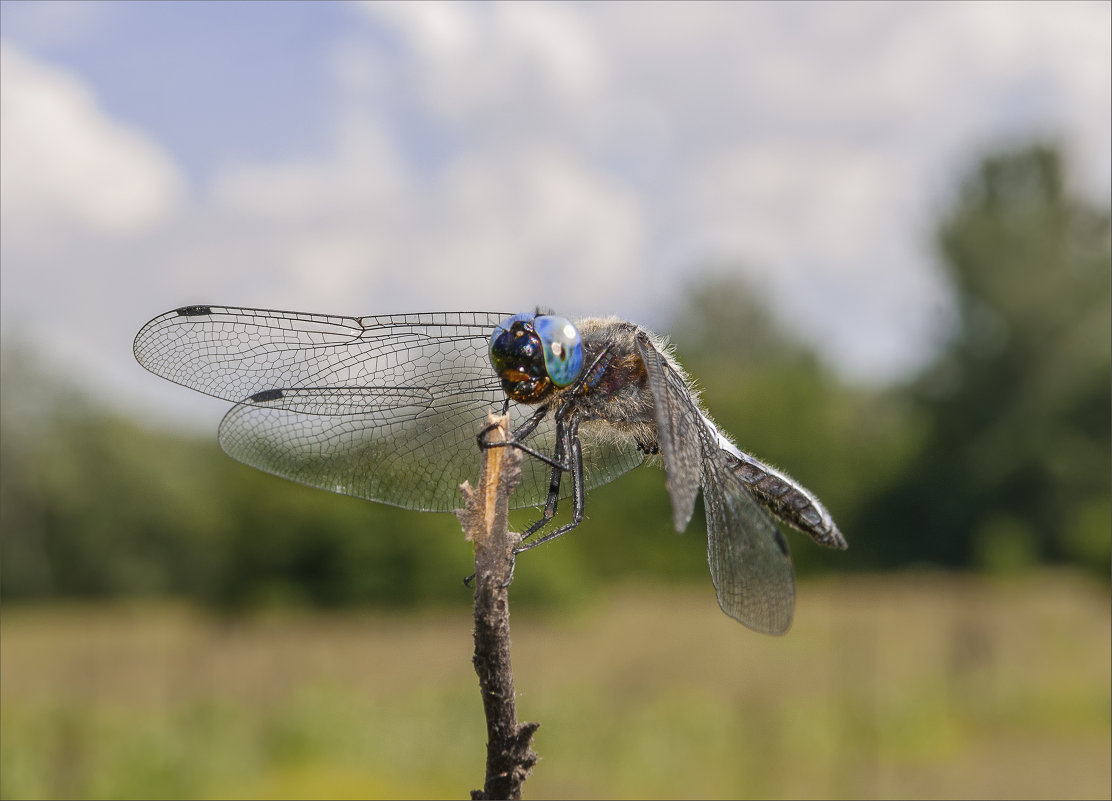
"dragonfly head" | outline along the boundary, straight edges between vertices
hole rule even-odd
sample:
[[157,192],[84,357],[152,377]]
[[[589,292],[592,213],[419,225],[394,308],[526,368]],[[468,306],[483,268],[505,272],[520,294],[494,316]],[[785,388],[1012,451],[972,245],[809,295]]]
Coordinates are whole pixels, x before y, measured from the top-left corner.
[[524,403],[537,403],[556,388],[568,387],[578,378],[583,366],[583,347],[579,333],[569,320],[557,316],[526,313],[512,316],[495,327],[490,340],[490,360],[502,381],[503,389],[511,399]]

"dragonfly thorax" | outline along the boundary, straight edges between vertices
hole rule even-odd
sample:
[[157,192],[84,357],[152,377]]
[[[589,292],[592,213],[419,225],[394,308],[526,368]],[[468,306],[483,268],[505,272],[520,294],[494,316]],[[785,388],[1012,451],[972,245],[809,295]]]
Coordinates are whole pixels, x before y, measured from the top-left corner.
[[511,399],[524,403],[537,403],[557,388],[569,386],[579,377],[583,366],[583,347],[579,333],[570,321],[553,315],[519,314],[505,320],[494,329],[490,343],[490,360],[502,383],[502,388]]

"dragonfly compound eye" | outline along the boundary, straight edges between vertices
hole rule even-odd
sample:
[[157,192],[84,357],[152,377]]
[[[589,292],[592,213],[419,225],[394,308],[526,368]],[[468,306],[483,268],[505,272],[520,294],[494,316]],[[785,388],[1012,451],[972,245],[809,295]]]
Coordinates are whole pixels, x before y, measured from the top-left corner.
[[582,342],[579,333],[573,324],[565,318],[551,315],[540,315],[533,320],[533,328],[539,336],[544,352],[544,359],[549,379],[558,387],[565,387],[573,383],[579,376],[582,369],[584,357]]
[[547,350],[533,325],[534,314],[520,314],[509,318],[496,326],[492,334],[489,349],[491,363],[502,380],[503,389],[510,398],[523,403],[535,403],[542,399],[553,387],[546,364]]

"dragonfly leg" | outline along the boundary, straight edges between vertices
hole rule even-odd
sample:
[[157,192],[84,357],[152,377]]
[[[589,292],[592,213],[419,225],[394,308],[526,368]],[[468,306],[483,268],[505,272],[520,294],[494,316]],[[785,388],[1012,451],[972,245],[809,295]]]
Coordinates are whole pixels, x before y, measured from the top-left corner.
[[533,523],[522,535],[522,541],[526,540],[550,522],[554,517],[557,511],[562,477],[571,464],[565,464],[569,438],[569,432],[561,417],[557,415],[556,438],[556,445],[552,461],[560,463],[552,467],[549,489],[544,510],[541,518]]
[[[491,442],[485,437],[495,426],[487,426],[479,435],[480,448],[503,447],[514,447],[552,467],[549,490],[542,517],[530,526],[522,536],[522,542],[512,550],[514,555],[530,549],[563,535],[582,523],[585,501],[581,444],[578,438],[579,418],[573,414],[569,423],[564,418],[569,407],[565,405],[560,407],[553,416],[556,424],[556,447],[551,457],[523,444],[520,440],[533,432],[549,411],[548,407],[542,407],[504,442]],[[548,524],[556,515],[563,475],[566,471],[571,473],[573,484],[573,518],[571,522],[531,542],[524,542]],[[511,565],[510,580],[515,566]]]
[[[547,414],[549,410],[548,406],[541,406],[520,427],[511,434],[511,440],[523,439],[532,433]],[[489,433],[500,425],[497,423],[489,423],[478,433],[477,438],[480,449],[502,446],[507,443],[493,443],[486,438]],[[502,416],[508,414],[509,398],[503,403]]]
[[609,360],[613,343],[607,343],[595,357],[587,368],[583,370],[575,383],[569,388],[572,395],[583,395],[598,377],[598,373],[601,369],[600,365]]
[[585,503],[585,495],[583,475],[582,448],[577,435],[578,420],[574,418],[565,435],[570,452],[568,459],[573,485],[573,520],[550,533],[530,542],[523,541],[528,538],[550,521],[555,514],[562,471],[553,470],[553,478],[550,486],[549,501],[546,505],[544,516],[528,529],[522,538],[523,542],[512,550],[515,555],[531,549],[565,534],[579,525],[583,519]]
[[[512,432],[511,438],[515,440],[523,440],[532,434],[532,433],[547,415],[550,409],[548,405],[543,405],[536,410],[519,428]],[[503,412],[504,416],[508,411],[508,398]],[[485,431],[490,431],[489,425]]]
[[[542,518],[534,523],[522,536],[522,540],[531,536],[553,518],[557,509],[562,474],[572,468],[565,456],[568,449],[569,434],[578,430],[578,422],[570,430],[559,412],[556,416],[556,448],[551,458],[522,444],[519,440],[531,434],[548,413],[548,407],[542,407],[511,435],[510,440],[502,442],[489,442],[486,437],[497,425],[488,425],[478,435],[479,448],[506,447],[514,447],[552,466],[552,471],[548,496]],[[502,586],[507,588],[512,582],[516,567],[516,554],[522,550],[528,550],[532,545],[523,549],[518,546],[511,551],[511,562],[509,574]],[[477,575],[473,573],[462,580],[469,589]],[[582,472],[580,448],[576,439],[575,451],[579,456],[580,472]]]
[[[573,498],[576,505],[575,516],[572,523],[551,534],[524,546],[519,545],[515,552],[526,550],[563,534],[577,526],[582,519],[584,489],[581,447],[578,437],[579,418],[573,414],[571,424],[564,422],[572,406],[570,402],[565,402],[552,414],[556,425],[557,446],[552,459],[541,459],[553,467],[547,500],[542,518],[529,527],[522,536],[522,541],[526,540],[550,522],[556,514],[563,472],[571,472],[573,479]],[[570,395],[582,394],[590,376],[597,367],[607,356],[612,346],[608,343],[600,352],[569,390]],[[530,432],[540,421],[540,415],[535,416],[521,428],[529,427]]]
[[546,416],[549,410],[548,406],[542,406],[526,422],[510,435],[508,440],[497,442],[490,441],[486,436],[498,426],[494,424],[489,424],[480,431],[477,437],[480,449],[486,449],[498,447],[513,447],[555,468],[568,471],[568,465],[560,461],[561,457],[551,457],[524,444],[521,440],[529,436]]

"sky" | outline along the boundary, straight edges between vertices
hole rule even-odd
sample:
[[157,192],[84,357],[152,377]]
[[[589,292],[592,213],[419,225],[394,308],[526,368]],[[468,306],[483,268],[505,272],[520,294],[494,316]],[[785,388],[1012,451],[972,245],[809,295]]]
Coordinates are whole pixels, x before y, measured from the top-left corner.
[[570,317],[612,313],[658,328],[705,272],[734,273],[747,279],[777,316],[846,379],[881,384],[907,377],[929,360],[954,321],[948,288],[932,250],[931,231],[962,175],[990,150],[1049,139],[1065,146],[1077,188],[1107,204],[1112,180],[1112,5],[1106,2],[864,3],[37,2],[0,1],[0,336],[31,344],[53,370],[63,371],[107,399],[173,417],[194,408],[183,390],[146,374],[131,358],[131,339],[147,318],[186,304],[211,303],[357,315],[464,309],[516,312],[542,305]]

